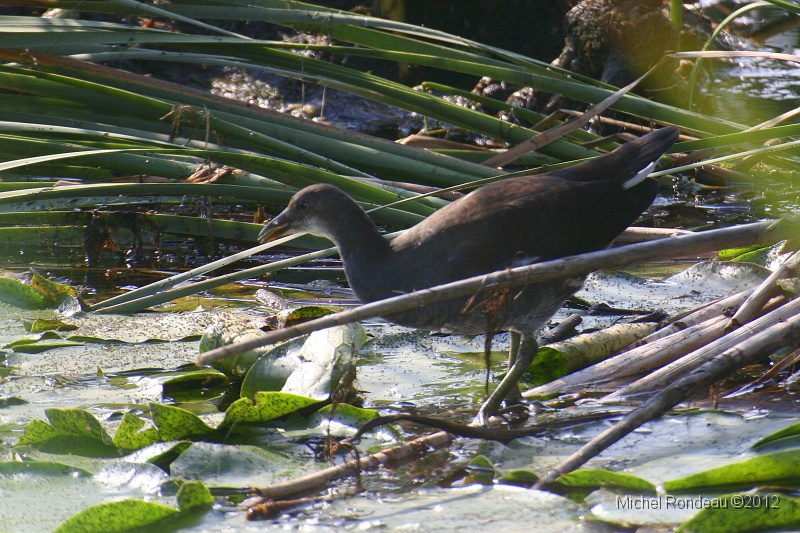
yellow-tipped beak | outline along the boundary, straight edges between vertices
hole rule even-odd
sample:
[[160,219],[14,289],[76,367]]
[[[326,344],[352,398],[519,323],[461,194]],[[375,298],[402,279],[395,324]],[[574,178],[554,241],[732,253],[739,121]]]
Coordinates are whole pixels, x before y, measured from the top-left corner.
[[287,233],[290,227],[290,222],[284,214],[285,213],[281,213],[265,225],[260,232],[258,236],[258,242],[262,244],[278,238]]

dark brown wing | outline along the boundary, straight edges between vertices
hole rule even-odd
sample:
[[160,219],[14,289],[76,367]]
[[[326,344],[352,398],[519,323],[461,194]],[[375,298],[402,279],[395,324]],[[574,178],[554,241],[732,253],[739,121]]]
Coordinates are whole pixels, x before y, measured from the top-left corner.
[[542,261],[604,248],[647,208],[655,196],[658,186],[655,180],[649,179],[630,190],[624,191],[605,182],[570,182],[552,176],[519,178],[498,183],[478,190],[459,201],[459,209],[443,209],[397,239],[393,246],[398,251],[417,249],[414,255],[428,258],[428,265],[418,265],[425,273],[423,277],[441,283],[506,268],[523,261]]
[[[392,246],[398,256],[397,268],[404,268],[404,258],[424,258],[424,262],[413,261],[419,276],[404,276],[413,285],[404,289],[422,288],[413,279],[425,279],[428,286],[502,269],[523,261],[542,261],[604,248],[645,210],[655,198],[658,187],[656,180],[644,179],[648,166],[659,158],[677,138],[678,129],[664,128],[625,145],[613,152],[584,163],[546,174],[510,178],[487,185],[440,210],[393,241]],[[632,183],[639,183],[626,189]]]

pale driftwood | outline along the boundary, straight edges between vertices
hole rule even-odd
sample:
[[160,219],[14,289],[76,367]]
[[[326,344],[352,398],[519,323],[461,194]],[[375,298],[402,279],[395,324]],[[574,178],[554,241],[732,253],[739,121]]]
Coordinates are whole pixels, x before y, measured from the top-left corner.
[[524,392],[522,397],[535,398],[575,392],[585,388],[587,384],[606,382],[644,373],[667,364],[721,336],[726,321],[725,317],[717,316],[707,321],[676,332],[671,335],[622,353],[611,358]]
[[690,235],[614,248],[496,272],[450,283],[412,293],[374,302],[290,327],[270,332],[258,338],[208,351],[198,356],[197,365],[205,365],[262,346],[279,342],[321,329],[399,312],[450,299],[475,294],[483,290],[525,285],[534,282],[546,282],[566,277],[583,276],[595,270],[620,268],[648,260],[689,256],[725,247],[744,246],[781,240],[790,236],[795,232],[796,223],[788,220],[760,222],[704,232]]
[[603,400],[614,401],[640,392],[653,390],[664,386],[687,374],[711,359],[743,342],[749,337],[760,333],[770,328],[776,323],[787,319],[800,312],[800,299],[791,301],[780,307],[704,346],[636,381],[604,397]]
[[361,472],[374,470],[383,465],[394,467],[405,462],[424,456],[429,450],[447,447],[451,445],[453,436],[444,431],[440,431],[430,435],[424,436],[386,450],[348,461],[302,477],[271,485],[253,489],[263,498],[269,500],[280,500],[323,489],[330,483],[338,480],[356,475]]
[[781,264],[781,266],[774,271],[765,279],[739,308],[726,326],[725,331],[730,331],[751,320],[764,306],[773,296],[777,295],[780,291],[777,281],[787,276],[796,269],[800,260],[800,251],[796,251]]
[[614,245],[626,244],[651,241],[666,238],[690,235],[694,233],[690,231],[677,229],[638,227],[629,227],[622,234],[613,241]]
[[693,311],[672,320],[670,324],[634,343],[625,351],[609,359],[524,392],[523,396],[527,398],[547,397],[554,394],[576,392],[590,383],[601,383],[641,374],[663,366],[705,345],[723,334],[723,328],[727,320],[722,314],[727,309],[739,306],[754,290],[750,289],[715,301],[700,307]]
[[[533,488],[543,488],[557,479],[562,475],[574,471],[643,424],[660,416],[676,405],[698,393],[705,393],[706,388],[741,368],[758,360],[784,345],[800,341],[800,314],[786,316],[782,309],[792,305],[791,303],[769,313],[768,322],[773,325],[748,338],[746,350],[739,344],[734,345],[655,394],[642,405],[627,415],[619,422],[593,439],[564,461],[546,473]],[[800,308],[800,304],[791,306],[796,313]]]
[[654,342],[659,339],[671,335],[687,328],[701,323],[721,315],[728,309],[738,308],[752,293],[754,289],[750,289],[716,300],[670,320],[668,325],[632,345],[629,350],[645,344]]
[[[656,323],[620,323],[601,330],[575,336],[560,342],[548,345],[548,347],[559,352],[569,374],[589,366],[599,364],[628,345],[651,332],[656,327]],[[535,373],[539,367],[535,358],[530,370]]]

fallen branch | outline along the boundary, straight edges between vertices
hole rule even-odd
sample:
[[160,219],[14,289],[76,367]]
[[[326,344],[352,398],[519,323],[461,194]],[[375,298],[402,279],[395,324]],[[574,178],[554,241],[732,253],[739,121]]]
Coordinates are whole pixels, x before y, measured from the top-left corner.
[[266,333],[260,337],[239,343],[214,349],[199,355],[197,365],[205,365],[258,347],[283,341],[321,329],[376,317],[385,316],[446,300],[478,293],[484,290],[552,281],[566,277],[583,276],[595,270],[621,268],[638,262],[698,254],[725,247],[742,246],[782,240],[790,237],[796,232],[795,223],[787,220],[754,223],[672,238],[614,248],[496,272],[450,283],[408,294],[377,301],[290,327]]
[[[747,340],[747,345],[737,344],[729,348],[656,394],[613,426],[596,437],[560,464],[546,473],[533,487],[543,488],[565,474],[574,471],[643,424],[660,416],[673,407],[697,393],[704,393],[707,387],[745,366],[756,361],[788,343],[797,343],[800,337],[800,300],[796,300],[764,316],[772,325]],[[795,313],[786,317],[786,308],[790,308]]]
[[725,332],[730,331],[751,320],[764,306],[772,297],[780,293],[781,290],[777,283],[778,280],[789,276],[797,267],[800,260],[800,251],[796,251],[788,258],[773,272],[763,281],[740,307],[725,327]]
[[718,316],[700,324],[695,325],[653,342],[633,349],[524,392],[522,397],[529,398],[549,397],[553,395],[574,392],[585,388],[588,383],[596,384],[641,374],[663,366],[703,346],[722,335],[726,317]]
[[581,410],[578,415],[571,413],[565,417],[562,413],[552,413],[533,425],[520,428],[485,427],[460,424],[443,419],[410,414],[400,414],[384,416],[373,419],[364,424],[348,442],[355,442],[365,433],[383,425],[405,421],[439,429],[437,432],[388,449],[298,478],[251,490],[261,498],[252,502],[249,507],[259,506],[267,502],[272,505],[280,501],[325,489],[330,483],[384,466],[394,468],[402,464],[422,457],[432,450],[444,448],[451,445],[454,436],[491,440],[506,443],[518,438],[540,434],[558,427],[565,427],[629,413],[630,409],[626,407],[620,408],[602,406],[598,409]]
[[754,291],[750,289],[715,301],[673,320],[671,324],[632,344],[628,350],[613,357],[524,392],[523,398],[536,398],[568,393],[583,389],[589,383],[595,384],[641,374],[666,365],[722,336],[725,324],[728,320],[723,314],[726,309],[739,306]]
[[444,448],[450,446],[452,442],[452,437],[448,432],[440,431],[430,435],[424,436],[386,450],[330,467],[320,471],[302,477],[268,486],[252,489],[265,500],[280,500],[293,497],[297,495],[321,490],[327,487],[329,483],[367,471],[374,470],[383,465],[394,467],[398,465],[424,456],[429,450]]
[[713,301],[692,310],[685,312],[670,320],[668,325],[662,328],[631,346],[631,349],[640,345],[651,343],[655,341],[704,322],[724,314],[729,310],[738,308],[752,293],[754,289],[747,289],[747,290]]
[[656,389],[666,385],[685,375],[701,365],[722,353],[732,349],[752,336],[760,333],[770,328],[777,322],[786,320],[800,311],[800,299],[792,301],[729,333],[646,376],[604,397],[603,400],[614,401],[637,393]]

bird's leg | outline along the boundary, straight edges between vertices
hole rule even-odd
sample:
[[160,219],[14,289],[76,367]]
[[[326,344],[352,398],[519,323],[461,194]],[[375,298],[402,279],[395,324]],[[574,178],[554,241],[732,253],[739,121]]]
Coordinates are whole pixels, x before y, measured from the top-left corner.
[[534,337],[510,331],[511,339],[509,354],[509,366],[506,374],[500,383],[481,407],[475,419],[476,424],[485,425],[488,416],[498,411],[501,404],[504,400],[514,403],[519,403],[521,399],[518,384],[523,375],[529,368],[538,350],[538,346]]

